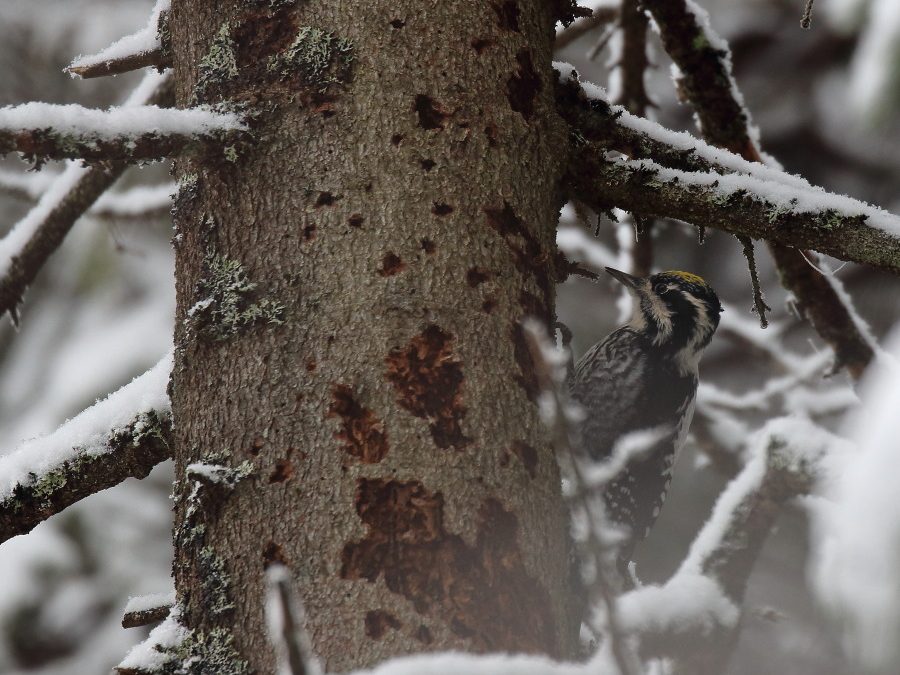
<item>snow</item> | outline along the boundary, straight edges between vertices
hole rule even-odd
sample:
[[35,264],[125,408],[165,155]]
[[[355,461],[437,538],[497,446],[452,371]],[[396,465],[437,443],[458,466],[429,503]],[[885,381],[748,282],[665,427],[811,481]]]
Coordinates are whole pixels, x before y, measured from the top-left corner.
[[[73,60],[68,69],[88,67],[114,61],[134,55],[150,52],[161,48],[158,32],[160,13],[169,10],[171,0],[157,0],[146,26],[137,32],[122,38],[98,53],[92,55],[80,56]],[[78,74],[72,73],[73,78]]]
[[151,672],[157,671],[172,658],[163,650],[170,650],[178,646],[188,635],[188,631],[179,621],[180,612],[178,606],[173,606],[167,618],[152,630],[146,640],[133,647],[119,664],[118,668],[129,669]]
[[[0,280],[7,275],[13,258],[18,257],[48,216],[90,170],[75,161],[69,161],[61,174],[52,181],[35,206],[19,221],[12,228],[0,242]],[[144,104],[168,76],[153,72],[146,75],[128,98],[122,107],[117,109],[117,115],[127,117],[129,113],[145,108]],[[23,106],[0,108],[0,127],[2,123],[4,111],[20,110]],[[108,196],[108,203],[116,204],[116,196]],[[93,110],[88,112],[102,116],[109,113]],[[27,104],[23,107],[34,106],[46,106],[50,104]],[[67,108],[70,106],[55,106],[55,108]],[[148,200],[144,195],[144,204]],[[73,107],[87,110],[77,106]]]
[[483,656],[453,652],[435,654],[424,654],[398,658],[387,661],[369,670],[353,671],[352,675],[458,675],[462,673],[469,675],[585,675],[601,672],[605,675],[615,675],[611,670],[600,671],[590,663],[586,664],[559,663],[542,656],[492,654]]
[[108,214],[118,216],[138,216],[148,213],[167,209],[171,206],[173,194],[177,191],[177,186],[173,183],[164,183],[159,185],[145,186],[137,186],[121,192],[106,192],[95,203],[91,210],[96,213]]
[[[832,475],[838,458],[852,453],[852,444],[834,435],[802,417],[782,417],[768,421],[752,438],[748,452],[749,458],[740,474],[732,480],[718,498],[711,516],[693,542],[687,556],[680,567],[678,574],[687,573],[700,574],[707,557],[723,544],[738,508],[744,500],[760,488],[769,468],[804,474],[814,481],[825,479]],[[779,441],[778,446],[772,448],[773,441]]]
[[128,601],[123,612],[128,613],[144,612],[163,607],[174,607],[176,600],[174,589],[164,593],[156,593],[129,597]]
[[606,267],[617,267],[618,257],[600,242],[578,227],[565,226],[558,228],[556,240],[559,248],[570,258],[583,261],[595,269],[602,269]]
[[[869,670],[886,673],[900,671],[900,576],[900,499],[900,473],[897,469],[900,458],[900,415],[900,379],[894,367],[871,369],[861,385],[863,404],[847,421],[844,430],[858,445],[858,451],[847,457],[827,494],[832,503],[818,503],[811,509],[814,549],[808,574],[819,599],[842,621],[850,652]],[[885,347],[893,356],[900,356],[900,328],[895,328]]]
[[[632,114],[620,106],[610,105],[617,118],[617,123],[679,150],[691,151],[698,157],[730,173],[708,172],[687,172],[667,168],[645,159],[624,160],[624,164],[656,171],[663,180],[678,180],[693,185],[712,187],[726,196],[742,191],[751,193],[788,212],[805,213],[832,210],[850,217],[865,216],[868,224],[900,238],[900,218],[880,208],[846,196],[830,193],[798,176],[790,174],[772,166],[746,160],[736,154],[712,146],[684,132],[672,131],[650,120]],[[608,95],[603,89],[588,82],[579,82],[588,97],[608,102]],[[554,62],[553,67],[560,71],[560,81],[565,82],[574,75],[574,67],[564,62]]]
[[217,112],[207,106],[202,106],[185,109],[161,108],[157,106],[143,105],[124,106],[101,110],[85,107],[75,104],[56,104],[32,102],[0,108],[0,131],[15,133],[37,129],[51,129],[57,133],[99,140],[111,140],[124,138],[136,138],[149,133],[165,135],[184,135],[201,136],[216,132],[245,128],[238,114]]
[[713,189],[725,198],[738,193],[743,193],[764,201],[782,212],[800,214],[835,212],[846,218],[865,217],[866,224],[895,237],[900,237],[900,218],[880,208],[849,197],[828,192],[816,185],[803,189],[777,181],[759,178],[753,175],[709,172],[703,173],[682,171],[665,167],[648,160],[622,160],[622,164],[635,169],[654,172],[660,180]]
[[690,572],[680,572],[662,586],[644,586],[624,594],[618,598],[617,604],[620,626],[625,633],[682,633],[698,631],[707,635],[717,626],[734,627],[739,617],[739,608],[725,596],[718,584],[707,576]]
[[0,458],[0,501],[9,498],[17,485],[30,483],[40,476],[80,456],[96,456],[110,451],[107,442],[111,434],[125,429],[141,414],[152,412],[163,415],[170,411],[170,402],[166,391],[174,357],[171,351],[152,369],[68,421],[50,434],[25,441],[13,452]]

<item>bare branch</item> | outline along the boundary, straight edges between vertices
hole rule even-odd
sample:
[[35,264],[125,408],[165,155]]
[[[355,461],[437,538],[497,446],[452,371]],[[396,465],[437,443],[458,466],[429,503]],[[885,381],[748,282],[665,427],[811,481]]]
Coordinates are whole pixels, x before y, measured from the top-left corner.
[[[883,268],[896,273],[900,272],[900,240],[882,230],[865,226],[863,216],[846,216],[830,210],[802,212],[786,211],[782,205],[768,201],[762,195],[740,189],[724,190],[718,181],[726,181],[726,175],[713,173],[697,174],[671,170],[648,161],[618,161],[605,159],[602,148],[587,143],[581,150],[567,179],[574,196],[597,210],[617,207],[649,216],[673,218],[697,225],[704,225],[737,235],[774,241],[782,245],[814,249],[839,258]],[[753,185],[751,177],[746,177],[749,185]]]
[[754,302],[753,310],[758,315],[761,327],[765,329],[768,325],[767,312],[772,310],[766,303],[760,285],[752,239],[744,235],[739,235],[737,238],[742,246],[743,254],[747,262],[750,276]]
[[31,480],[18,483],[13,487],[11,495],[0,501],[0,543],[15,536],[28,533],[38,524],[82,499],[102,490],[112,487],[130,477],[145,478],[157,464],[170,457],[171,421],[169,417],[161,417],[154,413],[139,415],[127,428],[112,434],[99,455],[86,451],[77,451],[69,458],[45,473],[30,473]]
[[[128,165],[123,162],[115,162],[86,168],[71,165],[52,183],[36,206],[14,226],[0,244],[0,315],[8,311],[14,323],[18,322],[17,309],[26,290],[51,255],[55,252],[75,223],[122,174]],[[160,82],[146,100],[152,105],[171,105],[174,101],[174,91],[170,77]]]
[[[644,0],[644,5],[651,13],[659,29],[665,49],[681,72],[678,82],[681,93],[694,105],[703,135],[714,144],[734,151],[751,161],[762,161],[749,115],[742,105],[742,98],[732,74],[730,51],[727,44],[710,29],[707,14],[690,0]],[[815,258],[800,251],[793,251],[776,241],[769,245],[782,281],[806,309],[810,317],[817,316],[818,322],[811,319],[814,329],[834,349],[839,364],[843,363],[840,354],[866,355],[865,365],[872,359],[873,347],[857,329],[845,333],[825,328],[825,317],[829,317],[839,326],[854,326],[853,314],[847,299],[840,297],[836,290],[816,279],[817,272],[810,266],[801,264],[804,257]],[[853,361],[846,361],[855,365],[848,371],[857,379],[861,373]],[[813,2],[808,2],[806,9],[811,12]],[[808,24],[809,14],[805,12],[803,20]],[[814,295],[807,296],[811,289],[815,289]]]

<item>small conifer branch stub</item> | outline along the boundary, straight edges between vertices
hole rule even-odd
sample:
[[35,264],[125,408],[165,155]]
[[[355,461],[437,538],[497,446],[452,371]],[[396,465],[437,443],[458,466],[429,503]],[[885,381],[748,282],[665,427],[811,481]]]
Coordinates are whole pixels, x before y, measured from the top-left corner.
[[75,452],[69,459],[42,475],[34,475],[33,480],[15,485],[10,496],[0,502],[0,543],[18,535],[27,533],[44,520],[86,497],[115,485],[130,477],[143,478],[158,464],[169,457],[172,428],[170,416],[153,413],[142,413],[125,429],[112,433],[107,440],[105,452]]
[[[701,15],[703,11],[690,0],[644,0],[644,6],[651,14],[658,27],[664,48],[680,71],[678,85],[680,94],[692,104],[698,116],[700,128],[705,138],[714,144],[731,150],[751,161],[763,161],[751,134],[751,122],[740,100],[740,94],[732,75],[730,53],[719,37],[710,34]],[[831,284],[813,278],[820,274],[814,269],[816,256],[792,248],[780,241],[770,241],[769,246],[782,282],[804,308],[815,330],[835,350],[837,366],[846,365],[851,376],[857,379],[874,355],[873,347],[855,324],[851,311]],[[848,330],[835,330],[825,326],[829,322]],[[842,355],[854,354],[854,360],[846,360]],[[807,2],[806,10],[811,13],[812,2]],[[805,12],[803,21],[808,25],[809,15]]]
[[116,75],[149,67],[153,67],[161,71],[172,66],[171,55],[161,47],[153,50],[140,52],[96,63],[81,65],[72,65],[66,68],[67,72],[85,79]]
[[612,23],[618,18],[618,9],[614,7],[601,7],[595,8],[590,16],[584,17],[578,19],[567,27],[557,33],[554,45],[554,50],[561,50],[589,32]]

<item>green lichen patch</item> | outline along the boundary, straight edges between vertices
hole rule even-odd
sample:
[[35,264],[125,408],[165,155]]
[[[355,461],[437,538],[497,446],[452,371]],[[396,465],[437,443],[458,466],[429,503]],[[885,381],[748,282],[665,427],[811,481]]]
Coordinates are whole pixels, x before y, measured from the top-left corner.
[[237,61],[235,53],[235,45],[231,36],[232,26],[226,21],[220,26],[219,30],[213,40],[209,50],[199,63],[199,77],[195,89],[195,97],[201,99],[208,93],[211,88],[221,85],[236,77],[238,73]]
[[213,341],[222,341],[230,339],[246,329],[260,324],[279,325],[283,323],[284,305],[266,298],[256,299],[257,284],[250,281],[242,265],[238,261],[216,254],[208,254],[205,261],[206,274],[199,284],[199,294],[202,299],[189,310],[188,315],[202,336]]
[[335,37],[332,33],[311,26],[303,26],[299,30],[294,40],[286,50],[270,59],[266,69],[284,79],[299,77],[303,84],[324,91],[331,85],[346,81],[353,61],[353,43],[347,39]]
[[199,576],[204,607],[211,615],[220,615],[230,611],[235,607],[231,599],[231,579],[225,567],[224,561],[216,554],[213,548],[207,546],[200,549],[197,556],[197,568]]

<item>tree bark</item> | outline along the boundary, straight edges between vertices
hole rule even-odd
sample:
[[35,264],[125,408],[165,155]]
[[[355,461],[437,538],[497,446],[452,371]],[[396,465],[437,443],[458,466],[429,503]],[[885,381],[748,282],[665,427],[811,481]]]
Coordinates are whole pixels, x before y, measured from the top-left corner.
[[306,608],[313,647],[330,672],[365,666],[400,653],[434,650],[537,652],[571,657],[578,623],[568,603],[568,539],[555,460],[537,416],[533,366],[518,322],[531,314],[550,324],[554,315],[555,227],[562,198],[558,184],[568,148],[564,123],[555,113],[550,59],[554,20],[547,2],[373,0],[366,3],[173,1],[172,46],[179,105],[230,100],[254,110],[252,147],[229,150],[219,161],[206,157],[179,161],[180,192],[176,200],[176,359],[173,377],[176,477],[176,585],[183,620],[196,636],[195,654],[207,659],[225,644],[235,671],[275,672],[264,624],[264,568],[275,561],[289,567]]

